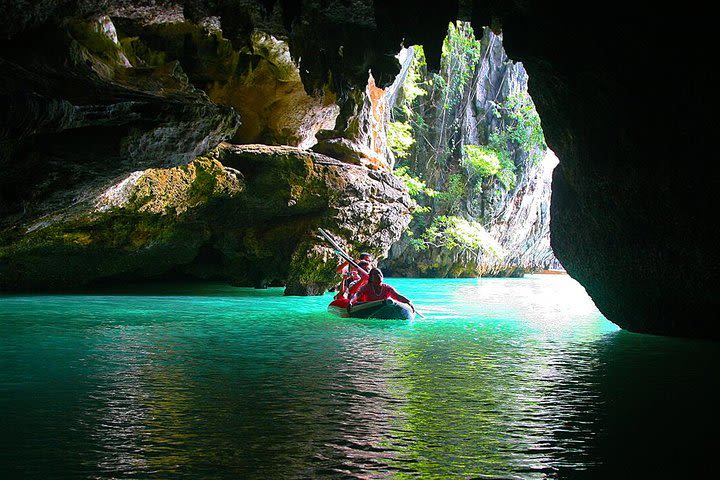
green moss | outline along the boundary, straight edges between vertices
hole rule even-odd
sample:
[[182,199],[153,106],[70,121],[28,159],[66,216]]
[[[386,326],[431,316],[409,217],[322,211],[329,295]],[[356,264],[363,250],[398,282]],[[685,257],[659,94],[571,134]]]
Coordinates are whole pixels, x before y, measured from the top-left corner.
[[[290,269],[291,274],[288,283],[312,288],[325,290],[337,282],[337,274],[334,269],[332,262],[328,262],[324,256],[317,252],[312,251],[308,245],[297,249],[295,254],[292,259]],[[308,250],[310,250],[310,254],[305,254]]]
[[99,31],[97,22],[76,20],[69,23],[68,26],[70,33],[74,39],[91,53],[97,55],[103,55],[115,59],[120,50],[118,46],[106,35],[103,32]]
[[163,51],[157,51],[150,48],[137,37],[127,37],[125,38],[121,38],[119,41],[122,46],[124,51],[131,62],[135,65],[144,65],[152,67],[157,67],[165,65],[168,61],[167,53]]
[[137,59],[144,65],[152,67],[159,67],[174,61],[179,61],[183,69],[194,82],[206,82],[227,80],[236,73],[239,64],[240,54],[233,46],[231,41],[223,37],[221,31],[210,31],[205,27],[187,22],[150,25],[143,30],[141,37],[126,37],[119,39],[129,57]]
[[189,206],[192,206],[207,202],[210,197],[215,193],[218,182],[218,174],[222,174],[214,169],[212,164],[204,164],[196,161],[193,165],[194,167],[194,177],[187,191],[187,202]]

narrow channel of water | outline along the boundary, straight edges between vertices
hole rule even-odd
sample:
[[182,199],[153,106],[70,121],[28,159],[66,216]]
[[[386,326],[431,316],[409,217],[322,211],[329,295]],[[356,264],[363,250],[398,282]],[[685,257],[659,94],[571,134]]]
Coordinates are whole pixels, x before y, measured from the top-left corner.
[[427,318],[412,322],[341,319],[324,312],[330,297],[282,297],[282,289],[254,290],[210,284],[146,285],[112,293],[88,295],[18,295],[0,296],[0,464],[4,478],[335,478],[618,478],[661,477],[709,469],[714,461],[717,429],[719,343],[638,335],[618,330],[597,311],[581,286],[568,277],[549,275],[512,279],[448,280],[387,279],[402,293],[414,299]]

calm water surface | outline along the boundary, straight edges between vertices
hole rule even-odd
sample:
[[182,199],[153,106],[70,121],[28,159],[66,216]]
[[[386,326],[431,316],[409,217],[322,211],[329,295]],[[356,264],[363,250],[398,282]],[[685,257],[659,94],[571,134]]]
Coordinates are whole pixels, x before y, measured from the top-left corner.
[[283,297],[281,289],[253,290],[210,284],[147,285],[107,294],[82,295],[0,296],[0,469],[4,478],[652,478],[704,474],[715,477],[718,437],[719,344],[711,342],[655,337],[620,331],[600,314],[580,286],[567,276],[530,276],[523,279],[444,280],[388,279],[401,292],[414,299],[427,318],[412,322],[340,319],[324,312],[330,297],[303,298]]

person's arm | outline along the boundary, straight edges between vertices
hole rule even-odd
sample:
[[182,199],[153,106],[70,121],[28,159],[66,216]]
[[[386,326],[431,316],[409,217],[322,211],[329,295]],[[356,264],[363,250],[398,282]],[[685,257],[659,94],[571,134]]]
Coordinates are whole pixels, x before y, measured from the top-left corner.
[[353,293],[350,294],[349,305],[354,305],[358,300],[358,298],[362,298],[363,293],[364,295],[365,286],[367,285],[362,285],[358,290]]
[[352,295],[360,290],[367,282],[367,278],[363,278],[361,274],[360,276],[362,277],[350,284],[348,290],[349,294]]
[[340,283],[340,285],[338,293],[335,297],[337,299],[344,297],[344,296],[346,289],[346,285],[345,278],[343,277]]
[[413,312],[415,311],[415,307],[414,306],[408,298],[398,293],[393,287],[389,287],[390,293],[390,297],[395,299],[408,305],[412,308]]
[[336,268],[336,272],[340,274],[342,274],[348,267],[350,262],[346,261],[344,262]]
[[357,299],[357,293],[359,292],[357,292],[351,295],[350,296],[348,303],[349,305],[353,305],[356,303]]

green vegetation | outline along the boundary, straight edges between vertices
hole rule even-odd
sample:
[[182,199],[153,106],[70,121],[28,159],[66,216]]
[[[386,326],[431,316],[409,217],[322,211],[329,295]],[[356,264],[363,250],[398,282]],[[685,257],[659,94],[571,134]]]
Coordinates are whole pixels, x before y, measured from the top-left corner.
[[512,142],[524,150],[541,149],[547,149],[540,120],[531,98],[527,92],[521,92],[507,97],[504,103],[493,103],[494,113],[497,118],[505,118],[504,127],[491,135],[490,143]]
[[401,87],[400,99],[393,112],[395,120],[388,123],[387,134],[389,147],[398,159],[408,158],[416,141],[415,137],[416,133],[422,135],[426,132],[427,128],[421,115],[414,113],[413,106],[417,99],[427,95],[426,82],[422,81],[426,73],[426,65],[423,46],[415,46],[410,49],[408,54],[413,56],[406,78]]
[[490,148],[484,146],[470,145],[465,145],[462,147],[463,155],[462,162],[471,177],[476,177],[483,179],[496,174],[500,171],[501,165],[496,152]]
[[412,245],[418,250],[423,250],[430,247],[445,248],[451,250],[456,250],[463,254],[472,253],[476,255],[487,253],[500,261],[506,254],[498,242],[477,222],[454,216],[438,216],[420,237],[411,240]]
[[428,213],[431,209],[428,205],[423,206],[417,201],[424,195],[429,198],[434,197],[438,192],[428,187],[424,181],[409,174],[409,168],[406,166],[395,169],[394,173],[406,186],[413,202],[413,214],[417,216],[419,215]]
[[[398,167],[395,172],[405,183],[417,205],[409,234],[411,243],[419,250],[435,247],[458,252],[471,262],[470,253],[489,255],[499,259],[504,255],[499,245],[482,226],[486,209],[492,212],[495,204],[515,189],[520,168],[540,160],[546,147],[539,117],[528,92],[520,91],[507,96],[494,90],[495,102],[474,98],[480,82],[485,80],[477,76],[483,55],[489,52],[497,38],[488,37],[478,41],[472,28],[467,22],[449,23],[447,36],[443,42],[440,68],[437,73],[428,73],[423,48],[412,47],[412,58],[388,127],[388,144],[398,160]],[[477,126],[468,119],[483,121],[485,115],[493,120]],[[426,189],[432,190],[435,194],[425,195]],[[468,132],[467,128],[477,128],[476,132]],[[477,139],[468,144],[468,138]]]
[[504,103],[493,103],[493,112],[496,117],[502,120],[502,128],[498,129],[490,134],[488,140],[488,146],[496,155],[500,162],[500,169],[497,173],[497,178],[507,190],[514,188],[516,181],[515,166],[513,160],[513,155],[516,150],[523,150],[531,153],[535,164],[542,158],[543,153],[547,148],[539,117],[531,98],[527,92],[521,92],[507,97]]
[[436,196],[437,192],[431,188],[427,187],[426,183],[417,177],[411,176],[409,173],[409,167],[405,166],[395,169],[394,174],[404,182],[407,187],[411,197],[416,197],[422,194],[424,194],[430,197]]
[[434,107],[437,111],[437,138],[434,144],[433,159],[445,165],[448,159],[456,154],[462,127],[460,122],[461,116],[457,114],[458,110],[463,108],[463,103],[467,101],[466,88],[473,76],[478,61],[482,53],[481,42],[476,39],[474,31],[469,23],[459,21],[455,24],[450,23],[448,27],[448,34],[443,42],[440,73],[433,75],[432,79]]
[[434,80],[444,85],[443,92],[443,101],[442,105],[444,110],[452,110],[462,99],[465,87],[472,77],[477,63],[481,55],[481,43],[476,39],[473,29],[469,23],[458,21],[457,24],[449,23],[448,32],[442,46],[441,69],[441,75],[435,75]]
[[468,182],[464,174],[457,173],[449,175],[446,189],[438,193],[437,197],[439,200],[438,209],[446,212],[452,214],[458,213],[461,209],[461,203],[463,199],[467,197],[467,186]]
[[410,149],[415,142],[412,133],[412,128],[409,123],[401,122],[389,122],[387,128],[387,135],[388,145],[395,155],[399,158],[404,158],[408,157],[410,153]]
[[407,75],[402,87],[402,99],[397,107],[399,108],[405,117],[410,118],[412,115],[412,107],[417,98],[428,95],[428,91],[425,87],[426,82],[424,80],[427,68],[423,46],[413,46],[409,54],[413,54],[413,59],[408,69]]

